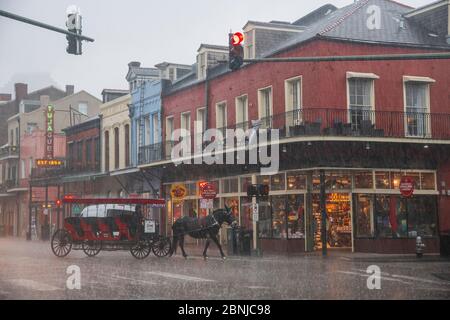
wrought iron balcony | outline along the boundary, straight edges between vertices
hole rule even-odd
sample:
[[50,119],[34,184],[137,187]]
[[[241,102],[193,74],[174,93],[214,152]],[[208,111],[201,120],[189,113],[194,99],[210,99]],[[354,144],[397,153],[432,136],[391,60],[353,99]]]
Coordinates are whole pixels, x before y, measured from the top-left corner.
[[149,145],[139,147],[138,162],[140,164],[146,164],[154,162],[159,161],[162,159],[163,144],[161,143],[158,143]]
[[0,159],[8,158],[9,157],[14,158],[18,158],[19,154],[19,147],[15,146],[7,146],[0,149]]

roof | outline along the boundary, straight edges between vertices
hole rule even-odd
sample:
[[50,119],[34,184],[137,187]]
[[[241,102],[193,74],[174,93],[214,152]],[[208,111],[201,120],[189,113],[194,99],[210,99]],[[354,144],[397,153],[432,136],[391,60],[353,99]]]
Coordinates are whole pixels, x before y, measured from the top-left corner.
[[118,93],[123,94],[121,93],[125,94],[129,93],[129,90],[117,89],[103,89],[101,93],[103,96],[106,93]]
[[228,46],[217,45],[205,44],[202,43],[198,49],[197,51],[200,51],[202,48],[216,50],[227,51],[229,50]]
[[437,1],[411,11],[404,15],[405,18],[422,26],[439,35],[446,37],[448,33],[448,26],[449,8],[450,4],[448,0],[440,0],[442,1]]
[[129,66],[129,70],[126,76],[126,79],[129,80],[135,77],[159,77],[159,73],[160,73],[159,69],[155,68],[148,68],[133,66]]
[[[262,53],[261,57],[269,57],[298,46],[314,39],[324,39],[398,46],[406,46],[435,49],[450,50],[450,45],[447,44],[445,36],[432,34],[427,28],[407,16],[417,10],[406,5],[390,0],[361,0],[339,9],[332,5],[323,6],[292,23],[292,24],[304,31],[296,33],[277,46]],[[165,90],[165,95],[205,81],[204,79],[198,80],[194,69],[192,73],[175,82],[172,86]],[[367,26],[368,18],[373,11],[374,5],[381,9],[381,29],[371,29]],[[230,72],[227,64],[221,64],[208,70],[208,79]],[[246,24],[253,23],[261,25],[267,24],[272,26],[278,23],[265,23],[250,21]],[[214,46],[201,44],[199,51],[202,46],[209,47]],[[285,28],[287,24],[277,24]],[[227,47],[218,46],[223,50]],[[447,2],[447,0],[440,0],[439,2]]]
[[182,64],[176,63],[166,62],[162,62],[160,63],[155,65],[156,68],[165,67],[169,66],[169,65],[178,67],[191,68],[191,65]]
[[97,115],[86,119],[79,123],[69,127],[62,129],[62,131],[66,133],[66,135],[76,134],[77,133],[88,129],[95,128],[100,128],[100,117]]
[[[344,7],[326,15],[320,16],[316,21],[306,28],[304,32],[298,34],[287,41],[282,46],[273,49],[263,54],[265,56],[269,56],[298,45],[313,38],[317,37],[367,43],[378,43],[396,45],[403,45],[420,47],[450,49],[446,42],[445,37],[437,37],[429,35],[429,31],[422,26],[403,17],[412,10],[411,8],[397,2],[388,0],[360,0],[360,1]],[[367,27],[368,12],[372,12],[373,5],[379,7],[381,12],[381,28],[372,30]],[[404,27],[401,29],[401,23],[403,19]]]

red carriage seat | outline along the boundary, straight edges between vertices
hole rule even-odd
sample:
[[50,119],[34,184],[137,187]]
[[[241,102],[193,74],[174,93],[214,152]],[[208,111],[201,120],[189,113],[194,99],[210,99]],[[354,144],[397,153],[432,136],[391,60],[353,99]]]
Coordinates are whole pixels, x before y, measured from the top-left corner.
[[83,237],[84,236],[84,232],[81,226],[81,219],[78,217],[67,217],[69,218],[65,218],[64,224],[64,228],[73,236]]

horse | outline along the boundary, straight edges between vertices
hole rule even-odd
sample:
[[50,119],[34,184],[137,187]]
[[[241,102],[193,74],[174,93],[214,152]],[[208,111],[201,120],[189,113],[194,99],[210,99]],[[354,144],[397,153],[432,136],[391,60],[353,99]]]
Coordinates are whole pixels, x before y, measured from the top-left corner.
[[231,209],[225,206],[225,209],[218,209],[213,211],[213,213],[205,217],[198,218],[186,217],[182,217],[176,220],[172,226],[173,234],[173,245],[170,253],[170,257],[175,252],[179,242],[183,257],[187,258],[184,248],[184,236],[187,234],[196,239],[207,239],[203,253],[204,260],[208,259],[206,254],[211,240],[217,245],[221,253],[222,259],[226,259],[217,236],[220,229],[223,223],[226,223],[232,227],[236,226],[237,222],[232,214]]

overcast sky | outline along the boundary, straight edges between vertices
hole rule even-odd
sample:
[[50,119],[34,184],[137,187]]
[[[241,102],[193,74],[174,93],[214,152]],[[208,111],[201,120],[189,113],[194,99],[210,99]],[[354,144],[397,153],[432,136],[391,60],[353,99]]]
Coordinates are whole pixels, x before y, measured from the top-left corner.
[[[164,61],[191,64],[195,62],[195,56],[200,43],[226,45],[226,38],[230,28],[234,31],[240,30],[248,20],[264,21],[279,20],[292,22],[324,4],[331,3],[338,7],[350,4],[353,0],[304,1],[298,0],[126,0],[0,0],[0,9],[63,28],[65,28],[66,8],[73,4],[80,6],[83,17],[83,34],[95,39],[94,43],[83,42],[83,56],[78,56],[66,54],[67,41],[64,35],[5,18],[0,16],[0,92],[12,92],[13,82],[24,82],[29,84],[30,92],[53,83],[64,89],[64,84],[74,84],[76,91],[84,89],[99,97],[103,88],[127,89],[127,84],[125,78],[128,61],[139,61],[145,66],[149,67]],[[414,7],[418,7],[429,3],[434,0],[397,0]]]

